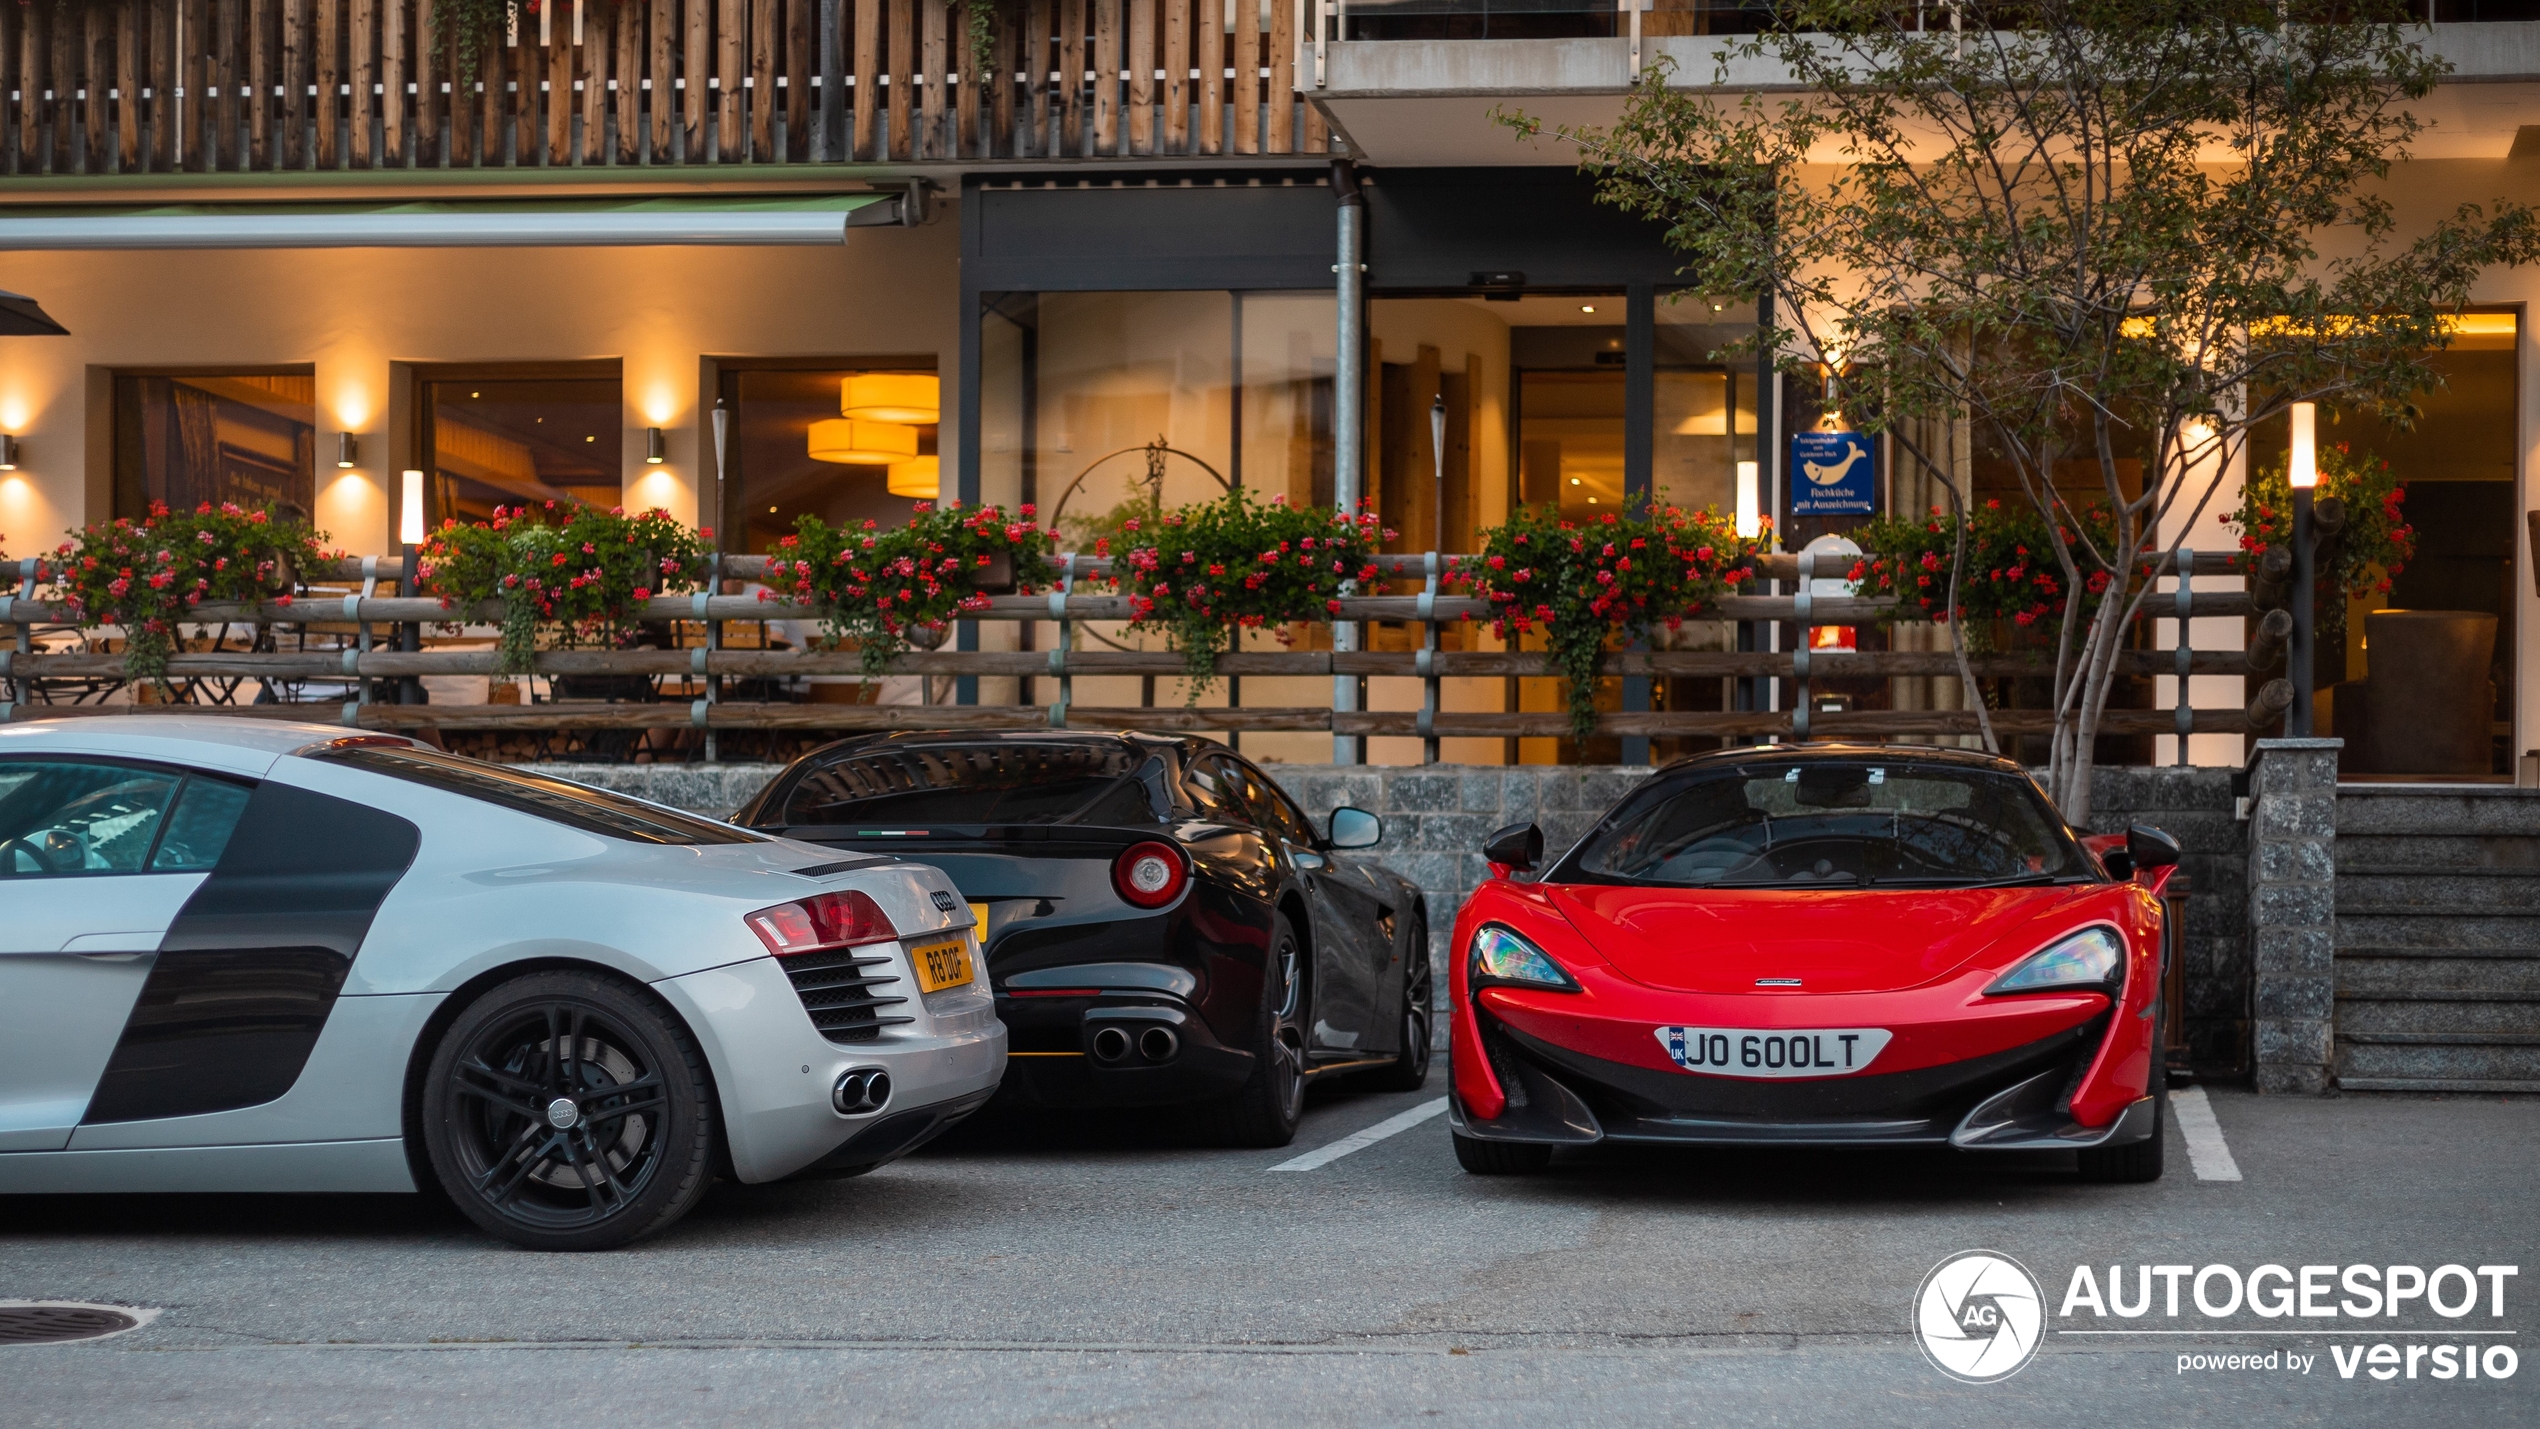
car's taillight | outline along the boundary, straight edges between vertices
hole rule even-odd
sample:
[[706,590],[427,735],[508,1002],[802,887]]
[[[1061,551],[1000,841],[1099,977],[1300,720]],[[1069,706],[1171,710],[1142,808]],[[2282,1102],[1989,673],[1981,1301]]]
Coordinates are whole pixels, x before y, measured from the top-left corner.
[[1150,841],[1131,846],[1119,857],[1112,870],[1116,890],[1125,901],[1142,908],[1160,908],[1172,902],[1180,895],[1187,880],[1187,867],[1179,850],[1167,844]]
[[865,892],[852,891],[820,893],[810,898],[755,911],[744,919],[773,955],[783,957],[893,940],[899,935],[879,906]]

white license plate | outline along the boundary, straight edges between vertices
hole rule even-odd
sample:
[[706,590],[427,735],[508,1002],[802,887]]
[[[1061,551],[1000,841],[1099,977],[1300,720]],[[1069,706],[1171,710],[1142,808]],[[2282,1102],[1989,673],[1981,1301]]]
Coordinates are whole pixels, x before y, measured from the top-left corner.
[[1774,1030],[1661,1026],[1654,1032],[1674,1064],[1688,1073],[1751,1078],[1799,1078],[1841,1076],[1865,1071],[1891,1038],[1890,1031],[1875,1028]]

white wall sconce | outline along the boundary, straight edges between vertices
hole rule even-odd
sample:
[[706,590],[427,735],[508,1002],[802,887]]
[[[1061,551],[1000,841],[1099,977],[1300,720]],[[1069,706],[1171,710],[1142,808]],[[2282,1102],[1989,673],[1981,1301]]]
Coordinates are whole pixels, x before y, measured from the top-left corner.
[[2296,402],[2290,408],[2289,485],[2296,489],[2308,490],[2316,487],[2318,478],[2316,454],[2316,404],[2311,402]]
[[402,545],[410,547],[422,544],[426,538],[424,499],[424,472],[409,468],[402,474],[399,540]]
[[358,457],[358,447],[355,435],[348,432],[339,432],[336,465],[342,469],[351,469],[357,465]]
[[1736,483],[1734,501],[1734,526],[1740,538],[1754,539],[1760,532],[1760,467],[1757,461],[1743,460],[1735,463]]
[[663,430],[657,426],[646,428],[647,453],[646,464],[659,465],[666,461],[666,442]]

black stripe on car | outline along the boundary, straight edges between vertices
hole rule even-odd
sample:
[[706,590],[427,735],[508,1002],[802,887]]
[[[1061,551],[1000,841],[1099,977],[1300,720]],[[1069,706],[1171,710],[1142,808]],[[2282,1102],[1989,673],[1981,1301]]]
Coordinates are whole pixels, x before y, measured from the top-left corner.
[[405,819],[314,791],[268,781],[256,789],[214,868],[174,919],[83,1120],[89,1123],[132,1121],[230,1110],[275,1100],[298,1079],[376,913],[419,850],[420,831]]

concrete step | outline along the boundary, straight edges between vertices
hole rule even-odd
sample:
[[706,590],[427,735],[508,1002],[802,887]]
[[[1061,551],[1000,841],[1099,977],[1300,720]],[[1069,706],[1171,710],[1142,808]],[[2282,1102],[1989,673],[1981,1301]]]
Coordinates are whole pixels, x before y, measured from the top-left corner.
[[2340,955],[2335,964],[2334,981],[2338,997],[2398,1001],[2523,1001],[2540,999],[2540,961],[2525,959],[2361,959]]
[[2540,1080],[2492,1080],[2425,1078],[2339,1077],[2339,1090],[2350,1092],[2436,1093],[2441,1092],[2468,1093],[2540,1094]]
[[2350,905],[2341,899],[2337,911],[2335,940],[2339,949],[2389,948],[2446,951],[2465,956],[2524,955],[2522,950],[2540,948],[2540,910],[2522,914],[2493,909],[2444,910],[2383,903]]
[[2453,836],[2489,834],[2540,837],[2540,790],[2495,786],[2459,786],[2436,790],[2347,785],[2338,790],[2338,821],[2341,838],[2349,832],[2360,835],[2420,834]]
[[2451,914],[2469,910],[2540,913],[2540,868],[2459,867],[2439,869],[2394,867],[2383,863],[2349,867],[2341,861],[2336,884],[2338,911],[2396,908]]
[[2335,1037],[2336,1073],[2341,1083],[2350,1078],[2392,1078],[2485,1081],[2540,1082],[2540,1033],[2449,1032],[2445,1033],[2350,1033],[2341,1025]]
[[2340,827],[2335,852],[2339,872],[2425,870],[2443,872],[2484,868],[2521,869],[2540,874],[2540,837],[2463,834],[2378,834],[2357,832]]
[[2359,996],[2340,990],[2336,997],[2336,1035],[2341,1038],[2368,1036],[2468,1035],[2507,1038],[2528,1037],[2540,1042],[2540,992],[2508,998],[2441,988],[2409,997]]

